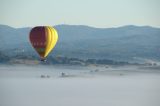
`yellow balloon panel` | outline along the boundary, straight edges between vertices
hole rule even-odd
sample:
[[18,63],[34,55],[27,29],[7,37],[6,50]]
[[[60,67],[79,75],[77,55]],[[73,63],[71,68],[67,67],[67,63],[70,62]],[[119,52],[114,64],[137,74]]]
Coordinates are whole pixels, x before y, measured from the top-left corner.
[[46,39],[46,45],[44,57],[46,57],[51,51],[55,46],[58,40],[58,35],[56,30],[52,27],[48,27],[50,26],[46,27],[46,29],[45,29],[47,34]]

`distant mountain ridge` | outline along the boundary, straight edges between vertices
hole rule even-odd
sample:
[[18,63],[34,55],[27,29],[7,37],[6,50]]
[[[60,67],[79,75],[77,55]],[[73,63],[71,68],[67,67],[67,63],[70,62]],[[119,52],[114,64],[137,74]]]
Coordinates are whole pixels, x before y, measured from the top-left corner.
[[[85,58],[111,59],[116,60],[132,60],[135,58],[146,58],[151,59],[160,60],[160,28],[156,28],[148,26],[137,26],[131,25],[114,28],[96,28],[88,26],[82,25],[55,25],[57,26],[53,26],[57,29],[59,36],[59,40],[55,48],[51,54],[48,56],[55,56],[59,55],[68,57]],[[30,27],[24,28],[15,28],[8,26],[4,25],[0,25],[0,51],[4,53],[9,56],[16,55],[37,55],[31,46],[29,42],[28,36],[31,28]]]

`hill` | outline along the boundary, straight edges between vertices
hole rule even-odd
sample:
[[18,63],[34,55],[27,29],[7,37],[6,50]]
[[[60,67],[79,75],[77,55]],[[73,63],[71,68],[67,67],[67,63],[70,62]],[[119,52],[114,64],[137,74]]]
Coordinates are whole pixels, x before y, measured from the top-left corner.
[[[77,58],[88,59],[90,58],[95,59],[108,59],[112,60],[129,61],[133,61],[138,58],[160,60],[160,28],[155,28],[148,26],[137,26],[131,25],[114,28],[97,28],[81,25],[56,25],[55,28],[57,29],[59,36],[59,40],[54,50],[49,56],[60,56]],[[25,55],[24,56],[32,55],[36,56],[37,55],[31,46],[28,38],[29,32],[31,28],[15,28],[8,26],[4,25],[0,25],[0,51],[7,56]]]

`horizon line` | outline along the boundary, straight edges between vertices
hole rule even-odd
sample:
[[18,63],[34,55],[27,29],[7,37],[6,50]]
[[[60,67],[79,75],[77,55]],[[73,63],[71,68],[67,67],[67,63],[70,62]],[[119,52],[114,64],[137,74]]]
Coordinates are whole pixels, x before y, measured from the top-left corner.
[[[119,25],[111,27],[98,27],[90,25],[80,24],[58,24],[54,25],[35,25],[38,26],[50,26],[54,27],[62,25],[66,26],[64,25],[69,26],[84,26],[92,28],[105,29],[110,28],[114,28],[127,27],[131,26],[140,27],[147,27],[156,28],[160,29],[160,26],[146,25],[141,25],[131,24],[123,25]],[[4,24],[0,24],[1,26],[3,26],[1,25],[6,26],[17,29],[22,28],[32,28],[36,26],[31,26],[17,27],[13,26]]]

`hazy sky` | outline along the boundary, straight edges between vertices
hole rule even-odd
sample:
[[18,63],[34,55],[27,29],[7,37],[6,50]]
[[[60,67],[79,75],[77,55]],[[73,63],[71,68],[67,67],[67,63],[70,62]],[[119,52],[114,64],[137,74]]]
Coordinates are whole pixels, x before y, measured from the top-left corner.
[[64,24],[83,25],[87,25],[97,27],[115,27],[125,25],[149,25],[157,27],[160,27],[160,0],[0,0],[0,24],[11,25],[9,26],[18,27],[34,26],[39,25],[51,25]]

